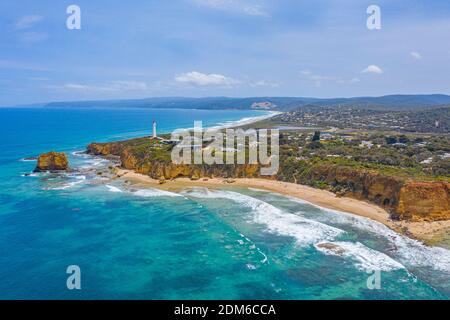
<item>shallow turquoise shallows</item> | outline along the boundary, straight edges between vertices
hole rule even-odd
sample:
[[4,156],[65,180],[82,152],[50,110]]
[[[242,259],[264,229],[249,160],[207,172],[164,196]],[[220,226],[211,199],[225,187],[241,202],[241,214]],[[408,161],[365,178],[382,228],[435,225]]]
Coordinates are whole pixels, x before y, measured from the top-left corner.
[[[108,165],[107,161],[80,153],[91,141],[109,141],[151,134],[151,120],[158,120],[159,131],[168,132],[174,129],[192,127],[194,120],[203,120],[205,127],[262,115],[255,111],[147,110],[101,109],[0,109],[0,275],[0,299],[316,299],[448,299],[450,295],[450,250],[426,246],[397,234],[380,224],[348,214],[320,208],[302,201],[255,189],[224,188],[220,190],[189,188],[178,194],[152,189],[143,189],[117,181],[112,181],[90,173],[89,168],[101,168]],[[52,150],[63,151],[69,153],[71,165],[78,170],[65,174],[37,174],[23,176],[33,170],[35,162],[22,159]],[[68,290],[66,268],[74,264],[81,268],[81,290]]]

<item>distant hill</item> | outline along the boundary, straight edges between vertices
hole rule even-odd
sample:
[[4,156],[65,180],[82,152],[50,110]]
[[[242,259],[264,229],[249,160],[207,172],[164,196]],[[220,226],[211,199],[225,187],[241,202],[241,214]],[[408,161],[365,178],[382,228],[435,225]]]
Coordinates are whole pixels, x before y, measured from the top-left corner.
[[377,97],[362,97],[348,98],[326,99],[320,99],[313,103],[317,104],[328,105],[348,105],[378,109],[406,110],[434,106],[449,104],[450,102],[450,96],[446,95],[434,94],[436,95],[392,95]]
[[43,105],[47,108],[68,108],[72,107],[93,108],[169,108],[194,109],[209,109],[213,110],[226,109],[237,109],[246,110],[253,109],[287,111],[296,109],[300,107],[313,104],[317,106],[354,106],[376,110],[412,110],[441,105],[450,104],[450,96],[438,94],[431,95],[392,95],[377,97],[332,98],[328,99],[301,97],[256,97],[240,98],[218,97],[197,98],[171,97],[152,98],[135,100],[82,101],[70,102],[54,102]]

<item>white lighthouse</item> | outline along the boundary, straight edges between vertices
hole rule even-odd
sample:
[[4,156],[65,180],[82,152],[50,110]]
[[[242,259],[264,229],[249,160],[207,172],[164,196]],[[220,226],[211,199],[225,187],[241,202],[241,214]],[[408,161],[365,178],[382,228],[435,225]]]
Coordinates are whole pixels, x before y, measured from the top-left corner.
[[155,121],[153,121],[153,138],[157,138],[157,122]]

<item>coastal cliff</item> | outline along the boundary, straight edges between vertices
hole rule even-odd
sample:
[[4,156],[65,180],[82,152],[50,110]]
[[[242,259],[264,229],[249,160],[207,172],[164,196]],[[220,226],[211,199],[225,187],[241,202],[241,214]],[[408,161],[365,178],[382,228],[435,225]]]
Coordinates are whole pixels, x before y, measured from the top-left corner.
[[108,143],[93,143],[88,146],[87,151],[90,154],[105,156],[116,156],[120,157],[122,167],[143,174],[147,175],[154,179],[173,179],[179,177],[188,177],[195,180],[205,177],[238,178],[246,178],[259,177],[260,165],[195,165],[173,164],[169,157],[164,157],[165,153],[155,149],[153,153],[147,154],[143,154],[139,152],[139,139],[136,139],[136,144],[127,145],[127,143],[118,142]]
[[418,221],[428,221],[445,220],[450,219],[450,183],[442,182],[436,182],[432,183],[428,182],[407,182],[401,190],[399,197],[399,201],[396,212],[400,219],[404,219]]
[[367,200],[380,206],[388,210],[391,214],[391,218],[397,220],[422,221],[433,221],[446,220],[450,219],[450,184],[446,182],[432,181],[412,181],[408,179],[386,175],[367,170],[335,165],[312,166],[308,174],[297,181],[299,183],[311,185],[324,184],[326,188],[340,196],[346,196],[362,200]]
[[122,142],[104,143],[93,143],[88,146],[87,152],[94,155],[109,156],[119,156],[123,168],[161,180],[187,177],[193,180],[204,178],[267,178],[307,185],[329,190],[340,196],[346,196],[375,203],[389,211],[392,219],[414,221],[437,221],[450,219],[450,184],[446,182],[432,181],[428,182],[414,181],[406,178],[380,174],[371,170],[359,169],[341,165],[328,165],[308,163],[304,163],[293,165],[282,161],[277,176],[269,177],[260,176],[260,165],[181,165],[173,164],[170,159],[170,147],[155,145],[148,148],[149,138],[141,138]]

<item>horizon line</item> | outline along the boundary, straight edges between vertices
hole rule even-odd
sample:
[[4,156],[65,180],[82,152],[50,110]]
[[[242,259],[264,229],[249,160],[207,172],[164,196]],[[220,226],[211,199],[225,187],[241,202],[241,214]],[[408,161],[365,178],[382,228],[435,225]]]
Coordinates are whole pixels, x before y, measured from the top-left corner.
[[311,96],[241,96],[237,97],[229,96],[203,96],[199,97],[189,96],[160,96],[140,98],[129,98],[107,99],[98,99],[76,100],[58,100],[42,102],[36,102],[23,104],[11,105],[7,106],[3,104],[0,108],[22,107],[33,106],[44,106],[55,103],[66,103],[99,102],[126,101],[138,101],[156,99],[193,99],[197,100],[206,99],[214,99],[218,98],[227,99],[261,99],[280,98],[303,99],[329,100],[344,99],[373,98],[380,98],[396,96],[404,96],[402,97],[411,96],[444,96],[450,98],[450,94],[440,93],[429,93],[431,94],[423,93],[416,94],[402,93],[397,94],[375,95],[353,96],[343,97],[345,96],[322,98]]

